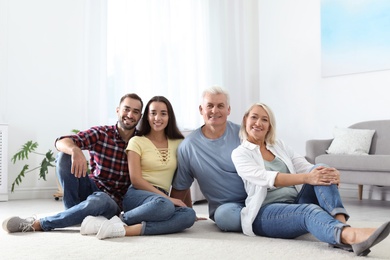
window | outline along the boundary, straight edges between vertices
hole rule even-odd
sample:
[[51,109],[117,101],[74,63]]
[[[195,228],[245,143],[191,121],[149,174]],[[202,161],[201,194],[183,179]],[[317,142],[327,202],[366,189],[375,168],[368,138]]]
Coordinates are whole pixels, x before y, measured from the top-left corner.
[[231,96],[232,114],[235,110],[238,124],[249,101],[258,101],[258,50],[257,1],[183,0],[141,0],[137,1],[119,0],[107,1],[107,87],[106,92],[109,98],[113,103],[108,107],[116,107],[119,99],[125,93],[134,92],[141,96],[145,103],[153,96],[162,95],[171,100],[179,126],[182,130],[198,128],[203,122],[198,110],[201,94],[204,89],[214,85],[219,85],[228,90]]

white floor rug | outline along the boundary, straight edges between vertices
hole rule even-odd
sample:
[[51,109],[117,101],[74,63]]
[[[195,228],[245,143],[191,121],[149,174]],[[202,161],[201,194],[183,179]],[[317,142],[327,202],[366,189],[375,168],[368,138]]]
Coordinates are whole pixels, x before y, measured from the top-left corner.
[[[0,259],[4,260],[13,259],[81,259],[85,260],[92,259],[115,259],[119,260],[130,259],[222,259],[226,260],[233,259],[316,259],[364,259],[344,250],[329,248],[326,243],[320,242],[310,235],[306,235],[294,240],[263,238],[265,237],[248,237],[239,233],[227,233],[219,231],[211,220],[196,222],[192,228],[181,233],[168,235],[118,238],[103,240],[99,240],[93,236],[81,236],[77,227],[48,232],[37,232],[8,234],[0,230]],[[373,248],[367,259],[390,259],[390,238],[388,238]],[[358,227],[364,223],[349,223]],[[382,223],[371,223],[370,225],[376,227]]]

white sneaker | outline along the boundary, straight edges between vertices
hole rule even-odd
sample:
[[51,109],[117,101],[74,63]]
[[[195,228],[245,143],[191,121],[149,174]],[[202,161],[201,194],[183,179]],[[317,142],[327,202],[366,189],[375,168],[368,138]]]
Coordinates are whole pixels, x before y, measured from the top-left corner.
[[108,219],[102,216],[87,216],[83,221],[81,225],[80,233],[83,235],[96,235],[104,221],[107,221]]
[[119,217],[115,216],[109,220],[105,221],[101,226],[96,236],[99,239],[111,238],[118,237],[124,237],[126,232],[125,233],[125,228],[126,224],[122,222],[122,221]]

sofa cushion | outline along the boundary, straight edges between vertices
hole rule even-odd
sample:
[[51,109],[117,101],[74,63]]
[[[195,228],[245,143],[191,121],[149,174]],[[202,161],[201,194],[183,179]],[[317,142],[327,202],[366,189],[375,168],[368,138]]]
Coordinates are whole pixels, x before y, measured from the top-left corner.
[[333,131],[334,138],[331,144],[326,152],[329,154],[363,154],[367,155],[370,149],[372,138],[376,130],[361,129],[341,128],[335,127]]
[[377,171],[390,172],[390,155],[356,155],[334,154],[322,154],[324,155],[317,156],[314,163],[323,163],[335,168],[339,170],[360,171],[367,171],[368,173],[372,171]]
[[375,129],[375,133],[372,139],[372,142],[369,154],[375,154],[390,155],[390,141],[389,134],[390,124],[390,120],[373,120],[375,121],[370,121],[360,122],[350,126],[350,128],[357,129]]

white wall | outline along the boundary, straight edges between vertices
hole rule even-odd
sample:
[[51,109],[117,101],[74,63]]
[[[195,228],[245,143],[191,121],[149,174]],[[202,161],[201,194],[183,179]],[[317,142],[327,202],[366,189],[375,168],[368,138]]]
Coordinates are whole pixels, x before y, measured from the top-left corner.
[[390,103],[386,93],[390,86],[390,70],[325,78],[321,78],[320,13],[320,0],[304,0],[260,0],[259,12],[260,28],[260,93],[261,101],[271,106],[277,118],[277,126],[279,137],[285,140],[299,152],[305,155],[305,141],[309,139],[332,138],[332,131],[335,126],[347,127],[360,121],[390,118]]
[[[390,86],[390,70],[349,75],[326,78],[321,78],[320,11],[320,0],[260,0],[259,10],[260,32],[260,93],[261,101],[269,105],[276,115],[278,136],[283,139],[300,153],[305,155],[305,142],[309,139],[323,139],[332,138],[332,131],[335,126],[346,127],[361,121],[390,118],[390,104],[387,93]],[[383,199],[383,195],[374,194],[370,191],[389,192],[389,189],[372,187],[365,187],[364,197],[366,198]],[[357,195],[356,186],[342,185],[348,189],[353,189],[353,194]],[[388,200],[390,194],[386,194]]]
[[[94,101],[90,95],[94,85],[88,86],[84,71],[88,69],[86,47],[88,39],[83,29],[90,25],[84,13],[87,1],[75,0],[0,0],[0,123],[9,123],[9,158],[27,140],[39,140],[41,150],[55,149],[53,145],[56,137],[67,133],[73,128],[84,129],[94,124],[104,124],[93,111]],[[390,104],[387,100],[385,92],[390,82],[390,70],[328,78],[321,78],[320,33],[320,0],[259,0],[260,41],[259,45],[260,65],[260,93],[261,101],[271,106],[277,117],[278,135],[301,153],[305,155],[305,140],[315,138],[330,138],[334,126],[345,127],[359,121],[390,118]],[[53,168],[46,182],[37,180],[37,173],[30,174],[10,197],[12,199],[39,196],[50,196],[57,188]],[[15,178],[23,164],[9,165],[9,184]]]
[[[54,145],[55,138],[61,135],[70,133],[73,128],[82,129],[87,127],[85,121],[87,114],[85,107],[85,101],[87,97],[84,85],[83,72],[85,67],[84,56],[84,1],[72,0],[61,1],[43,0],[0,0],[0,78],[0,117],[1,123],[9,123],[9,158],[16,152],[22,144],[28,140],[39,141],[38,151],[45,152],[49,149],[55,150]],[[53,167],[46,182],[38,180],[38,172],[30,173],[17,188],[17,192],[10,194],[10,199],[17,198],[31,198],[37,196],[50,196],[56,188],[56,181]],[[23,164],[9,165],[9,185],[20,171]],[[31,166],[38,165],[42,158],[31,156],[34,161]]]

